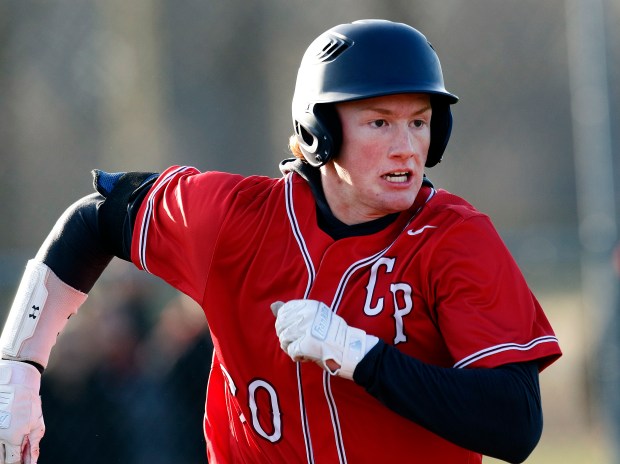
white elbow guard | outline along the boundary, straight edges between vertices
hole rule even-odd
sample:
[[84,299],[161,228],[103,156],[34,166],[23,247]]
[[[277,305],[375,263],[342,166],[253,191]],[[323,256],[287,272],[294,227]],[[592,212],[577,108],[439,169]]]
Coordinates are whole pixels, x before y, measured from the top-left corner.
[[52,270],[45,264],[35,260],[30,260],[27,265],[5,325],[0,340],[0,347],[2,358],[23,361],[33,361],[44,367],[47,366],[52,347],[56,342],[57,337],[67,323],[68,318],[75,313],[86,299],[87,295],[71,287],[58,278]]

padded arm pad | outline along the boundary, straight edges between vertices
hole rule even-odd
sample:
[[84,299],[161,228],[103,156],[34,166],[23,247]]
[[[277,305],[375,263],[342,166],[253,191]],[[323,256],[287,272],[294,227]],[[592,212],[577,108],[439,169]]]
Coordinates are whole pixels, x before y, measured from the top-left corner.
[[98,212],[99,220],[99,230],[104,244],[113,255],[125,260],[130,260],[131,233],[136,212],[145,194],[158,176],[156,173],[147,172],[108,173],[98,170],[93,170],[93,182],[95,189],[105,197],[105,201],[101,205]]
[[16,295],[0,339],[0,348],[3,359],[35,362],[43,367],[47,366],[52,347],[56,342],[57,337],[67,323],[68,318],[75,313],[86,299],[87,295],[67,285],[56,276],[47,265],[31,259],[27,266]]

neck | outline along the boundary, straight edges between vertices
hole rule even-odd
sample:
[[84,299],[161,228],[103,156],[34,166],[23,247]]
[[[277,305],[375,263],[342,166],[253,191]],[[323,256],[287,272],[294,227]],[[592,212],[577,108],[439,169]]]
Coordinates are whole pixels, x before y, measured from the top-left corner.
[[335,240],[354,236],[369,235],[377,232],[383,229],[393,222],[398,216],[398,214],[388,215],[378,219],[353,225],[347,224],[334,215],[324,193],[319,170],[308,165],[300,161],[293,161],[286,164],[287,170],[295,171],[307,181],[313,193],[317,208],[316,212],[318,225],[321,229]]

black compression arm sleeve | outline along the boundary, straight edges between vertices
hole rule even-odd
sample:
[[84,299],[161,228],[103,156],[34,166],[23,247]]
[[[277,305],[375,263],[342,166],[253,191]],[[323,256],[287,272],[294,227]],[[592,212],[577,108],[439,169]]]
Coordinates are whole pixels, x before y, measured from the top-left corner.
[[523,462],[536,446],[542,432],[542,412],[538,379],[538,368],[535,362],[512,364],[492,369],[458,369],[433,366],[403,354],[394,347],[380,341],[357,366],[353,380],[392,410],[450,441],[467,449],[514,463]]
[[98,223],[98,209],[105,199],[101,194],[94,193],[79,200],[69,207],[58,220],[50,233],[38,251],[36,258],[50,267],[63,282],[84,293],[88,293],[111,260],[113,255],[102,241]]

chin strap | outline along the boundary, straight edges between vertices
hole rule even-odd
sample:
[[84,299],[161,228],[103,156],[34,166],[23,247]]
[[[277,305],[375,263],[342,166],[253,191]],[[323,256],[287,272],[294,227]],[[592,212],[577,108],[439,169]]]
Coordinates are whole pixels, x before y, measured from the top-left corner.
[[37,364],[45,368],[48,363],[51,350],[59,334],[65,327],[69,318],[76,313],[86,299],[87,295],[69,286],[59,279],[53,271],[45,264],[36,260],[30,260],[27,265],[0,339],[0,347],[2,358]]

